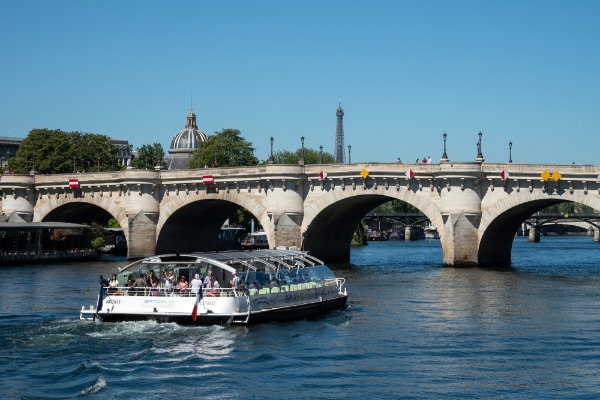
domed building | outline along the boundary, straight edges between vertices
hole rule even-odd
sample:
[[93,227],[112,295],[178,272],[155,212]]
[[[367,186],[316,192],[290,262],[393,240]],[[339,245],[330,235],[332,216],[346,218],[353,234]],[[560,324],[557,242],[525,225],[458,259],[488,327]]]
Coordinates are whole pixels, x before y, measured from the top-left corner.
[[200,143],[205,141],[208,139],[207,135],[198,129],[196,122],[196,115],[191,108],[187,118],[187,122],[184,129],[178,132],[173,138],[168,152],[169,156],[164,159],[168,169],[188,169],[190,160],[193,152],[199,147]]

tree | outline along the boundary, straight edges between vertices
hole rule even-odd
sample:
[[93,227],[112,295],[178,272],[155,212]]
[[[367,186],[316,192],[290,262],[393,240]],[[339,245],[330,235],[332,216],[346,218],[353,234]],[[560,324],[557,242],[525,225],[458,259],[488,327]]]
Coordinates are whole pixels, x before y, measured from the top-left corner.
[[263,228],[259,221],[254,215],[244,208],[240,208],[233,213],[229,218],[229,223],[233,225],[244,227],[246,231],[250,231],[251,225],[251,220],[254,219],[255,221],[255,230],[259,230]]
[[76,132],[66,132],[59,129],[54,130],[44,129],[32,129],[19,147],[16,156],[10,160],[11,170],[19,174],[28,174],[33,165],[33,153],[35,149],[36,167],[37,172],[43,174],[68,173],[73,171],[73,156],[76,157],[76,169],[96,171],[98,163],[98,157],[100,157],[100,171],[114,171],[122,169],[116,156],[117,149],[107,136],[95,134]]
[[92,237],[96,238],[110,235],[110,233],[101,225],[97,223],[93,222],[92,223],[90,229]]
[[571,202],[564,202],[546,208],[540,211],[540,213],[563,214],[571,214],[575,213],[582,214],[592,214],[597,212],[593,208],[583,205],[579,203]]
[[[273,156],[276,164],[298,164],[299,160],[302,155],[302,149],[300,148],[295,151],[296,152],[291,152],[287,150],[280,150],[273,153]],[[305,164],[320,164],[320,152],[316,150],[308,148],[304,149]],[[330,164],[335,163],[335,159],[333,155],[324,151],[322,154],[322,164]]]
[[72,157],[73,155],[69,133],[60,130],[38,129],[32,129],[20,145],[15,158],[11,158],[10,163],[11,170],[20,174],[27,174],[31,170],[33,163],[32,161],[33,151],[36,150],[36,168],[38,172],[43,174],[66,173],[73,170]]
[[379,206],[370,211],[373,213],[420,213],[421,211],[417,208],[403,201],[394,199]]
[[76,155],[76,169],[89,172],[97,171],[98,167],[98,156],[100,163],[100,171],[116,171],[123,170],[116,156],[118,149],[107,136],[103,135],[77,132],[70,133],[72,139],[73,155]]
[[111,228],[121,228],[120,224],[119,223],[116,219],[112,218],[108,221],[108,227]]
[[101,237],[95,237],[90,243],[92,247],[92,248],[96,253],[100,253],[103,246],[104,247],[105,246],[104,239]]
[[[137,155],[133,161],[133,166],[138,169],[154,169],[160,158],[160,160],[164,160],[164,152],[162,146],[158,143],[154,143],[152,144],[145,144],[138,148],[137,149]],[[163,161],[163,169],[166,165]]]
[[190,161],[190,168],[203,168],[206,166],[213,166],[215,163],[215,151],[216,153],[216,167],[249,166],[258,165],[258,160],[254,155],[254,147],[252,147],[252,143],[243,138],[240,131],[236,129],[224,129],[210,136],[207,141],[201,143],[199,147],[193,154]]

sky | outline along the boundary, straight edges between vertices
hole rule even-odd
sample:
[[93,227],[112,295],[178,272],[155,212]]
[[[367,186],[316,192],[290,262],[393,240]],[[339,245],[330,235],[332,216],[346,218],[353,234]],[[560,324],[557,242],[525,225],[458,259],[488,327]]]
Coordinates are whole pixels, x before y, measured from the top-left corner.
[[157,141],[168,149],[172,137],[184,127],[192,99],[199,129],[210,135],[224,128],[236,128],[256,149],[255,155],[261,160],[268,159],[271,135],[275,150],[296,150],[303,135],[306,147],[334,152],[338,98],[344,110],[345,146],[352,145],[351,162],[395,162],[398,157],[407,163],[429,155],[437,163],[443,152],[443,133],[447,133],[447,152],[451,161],[475,161],[478,132],[482,131],[482,151],[486,162],[508,162],[510,140],[513,144],[512,157],[515,163],[600,164],[600,2],[596,1],[232,1],[54,1],[50,2],[5,0],[0,3],[0,136],[25,137],[32,128],[45,128],[96,133],[129,140],[136,147]]

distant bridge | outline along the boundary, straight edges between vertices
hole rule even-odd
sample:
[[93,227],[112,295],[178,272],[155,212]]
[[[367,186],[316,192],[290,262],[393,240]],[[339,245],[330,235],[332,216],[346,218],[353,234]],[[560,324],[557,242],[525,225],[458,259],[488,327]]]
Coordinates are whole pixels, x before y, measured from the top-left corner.
[[[114,217],[124,230],[130,258],[137,258],[165,252],[214,250],[220,227],[231,213],[242,206],[253,214],[265,229],[271,246],[296,245],[327,261],[349,261],[351,237],[360,220],[372,209],[392,199],[402,200],[421,210],[423,214],[439,230],[445,265],[510,265],[513,238],[520,225],[533,214],[549,206],[564,202],[577,202],[600,211],[600,165],[499,164],[476,162],[445,162],[436,164],[361,163],[318,165],[282,165],[166,171],[138,170],[132,169],[121,172],[51,175],[0,175],[1,211],[12,218],[28,221],[97,222],[104,223]],[[215,183],[204,185],[202,175],[212,174]],[[79,179],[79,188],[69,189],[68,179]],[[540,176],[544,172],[557,172],[556,179]],[[501,180],[500,171],[510,172],[510,180]],[[328,172],[324,181],[318,178],[321,170]],[[415,174],[410,180],[406,174],[409,169]]]

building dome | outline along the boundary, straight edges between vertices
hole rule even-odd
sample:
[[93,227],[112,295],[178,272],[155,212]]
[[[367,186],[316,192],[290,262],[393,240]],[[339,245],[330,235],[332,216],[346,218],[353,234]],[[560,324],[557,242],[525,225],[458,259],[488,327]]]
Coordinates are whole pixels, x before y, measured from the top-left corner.
[[177,133],[172,139],[169,152],[170,155],[190,155],[199,147],[200,143],[205,141],[209,138],[202,131],[198,130],[196,123],[196,116],[191,109],[187,117],[187,122],[185,128]]

